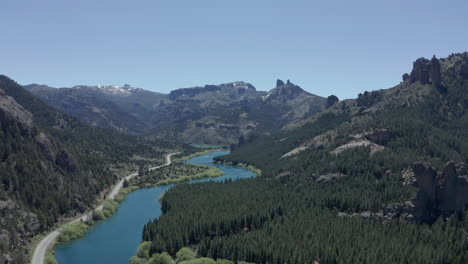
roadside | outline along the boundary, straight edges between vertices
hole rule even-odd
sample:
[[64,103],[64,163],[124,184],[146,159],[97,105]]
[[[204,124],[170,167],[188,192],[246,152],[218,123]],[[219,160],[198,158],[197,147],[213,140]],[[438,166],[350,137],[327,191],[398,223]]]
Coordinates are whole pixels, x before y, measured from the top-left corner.
[[[37,245],[34,252],[31,262],[33,264],[44,264],[45,259],[47,250],[51,247],[56,240],[60,233],[61,229],[65,226],[76,223],[81,220],[82,221],[86,221],[92,218],[93,211],[89,211],[74,219],[64,224],[44,237]],[[135,172],[120,180],[114,187],[106,200],[113,199],[119,192],[122,189],[124,181],[127,181],[132,178],[138,175],[138,172]],[[169,165],[171,164],[171,157],[180,153],[172,153],[167,155],[166,156],[166,162],[165,164],[149,168],[149,171],[155,170]],[[95,208],[95,211],[101,211],[104,207],[105,201]]]

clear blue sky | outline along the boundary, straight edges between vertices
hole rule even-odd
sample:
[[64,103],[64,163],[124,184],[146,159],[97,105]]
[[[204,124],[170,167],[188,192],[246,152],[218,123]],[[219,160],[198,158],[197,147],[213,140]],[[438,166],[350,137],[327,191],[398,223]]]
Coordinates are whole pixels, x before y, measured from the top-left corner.
[[341,1],[283,0],[170,0],[164,1],[72,0],[3,0],[0,6],[0,74],[5,74],[22,84],[39,83],[59,87],[67,87],[80,84],[127,84],[165,93],[177,88],[242,80],[252,83],[260,90],[268,90],[274,87],[277,78],[288,79],[310,92],[323,96],[335,94],[342,98],[351,98],[363,91],[390,87],[398,83],[403,73],[411,70],[412,62],[419,57],[444,57],[453,52],[468,51],[468,0],[431,1],[391,0]]

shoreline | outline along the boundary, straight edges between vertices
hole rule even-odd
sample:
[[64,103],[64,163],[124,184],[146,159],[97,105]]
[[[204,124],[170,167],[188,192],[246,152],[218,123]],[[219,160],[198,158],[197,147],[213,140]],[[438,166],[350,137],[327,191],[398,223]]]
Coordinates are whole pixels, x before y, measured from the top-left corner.
[[172,161],[175,163],[183,162],[199,156],[201,156],[212,152],[223,151],[228,151],[221,148],[214,148],[212,149],[205,149],[201,151],[195,152],[179,158],[176,158]]
[[214,163],[219,164],[230,166],[235,166],[246,169],[257,174],[257,176],[261,176],[262,174],[262,170],[252,165],[244,163],[240,163],[234,164],[233,162],[229,161],[214,161]]
[[[121,190],[126,189],[122,187],[125,180],[127,181],[134,177],[138,175],[138,172],[134,172],[118,181],[111,190],[110,195],[93,210],[86,212],[79,216],[71,219],[70,220],[60,224],[54,229],[48,233],[41,235],[43,236],[36,245],[33,252],[31,260],[31,264],[44,264],[47,256],[51,253],[53,254],[53,250],[60,235],[64,228],[68,228],[74,224],[81,223],[88,225],[86,222],[89,221],[95,211],[102,211],[104,208],[104,204],[108,201],[114,201],[115,197],[120,194]],[[171,157],[180,153],[181,152],[175,153],[170,153],[165,156],[166,163],[158,166],[153,167],[149,169],[150,171],[154,170],[170,165],[172,162]],[[94,225],[96,223],[92,223],[88,228]]]

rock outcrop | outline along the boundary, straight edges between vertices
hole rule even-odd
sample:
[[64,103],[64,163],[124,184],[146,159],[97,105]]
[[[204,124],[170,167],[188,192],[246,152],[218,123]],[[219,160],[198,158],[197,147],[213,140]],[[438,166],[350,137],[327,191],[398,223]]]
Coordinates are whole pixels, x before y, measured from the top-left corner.
[[416,183],[419,189],[414,202],[415,206],[414,211],[414,215],[416,219],[426,222],[430,222],[434,220],[439,216],[447,217],[455,212],[465,210],[468,206],[468,175],[466,165],[463,163],[456,164],[453,162],[448,162],[442,171],[438,171],[429,164],[424,162],[414,164],[412,168],[416,179]]
[[284,84],[284,83],[281,79],[277,79],[276,86],[277,87],[285,85]]
[[334,95],[331,95],[327,97],[326,106],[326,108],[328,108],[332,106],[338,102],[339,102],[339,98],[338,97]]
[[346,175],[344,175],[340,173],[331,173],[327,174],[321,175],[315,179],[315,182],[320,183],[326,183],[333,182],[345,176]]
[[422,58],[417,59],[413,64],[413,69],[410,75],[406,74],[403,75],[403,81],[412,83],[419,82],[424,85],[430,83],[431,83],[439,90],[443,89],[442,81],[441,76],[441,65],[439,60],[434,55],[431,60],[426,59]]
[[382,129],[376,128],[378,129],[373,129],[357,134],[351,135],[349,136],[355,139],[348,142],[348,143],[340,146],[331,151],[332,154],[338,154],[352,148],[364,146],[365,147],[370,147],[371,155],[377,152],[381,151],[385,148],[384,146],[391,138],[391,131],[386,129]]
[[367,140],[357,139],[359,140],[354,140],[347,143],[336,148],[329,153],[334,154],[339,154],[350,149],[352,149],[358,147],[369,147],[370,149],[370,154],[372,155],[376,153],[377,152],[384,150],[384,147],[380,145],[374,143],[368,140]]
[[364,133],[364,137],[370,141],[377,144],[381,145],[385,145],[391,138],[391,131],[390,131],[386,129],[373,129]]
[[424,58],[418,58],[413,64],[413,69],[410,75],[410,77],[411,83],[418,82],[422,84],[426,84],[428,83],[430,79],[429,72],[431,71],[430,66],[430,61]]
[[433,58],[431,60],[430,74],[431,80],[436,87],[440,87],[442,83],[441,80],[441,66],[439,61],[434,55]]

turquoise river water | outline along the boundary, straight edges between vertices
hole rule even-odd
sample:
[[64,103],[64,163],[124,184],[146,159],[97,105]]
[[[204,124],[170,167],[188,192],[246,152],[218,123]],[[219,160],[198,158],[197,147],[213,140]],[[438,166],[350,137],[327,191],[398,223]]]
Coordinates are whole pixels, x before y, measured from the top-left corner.
[[[55,252],[55,257],[60,264],[92,264],[96,263],[128,264],[130,257],[136,255],[136,249],[141,241],[143,226],[149,221],[161,216],[160,204],[157,198],[164,192],[175,185],[171,185],[159,186],[135,191],[129,194],[112,217],[99,223],[91,228],[87,234],[81,239],[73,241],[59,246]],[[217,178],[197,180],[189,183],[208,181],[223,181],[226,179],[230,179],[234,180],[255,177],[256,174],[245,169],[237,167],[215,164],[212,162],[214,157],[227,154],[227,151],[211,153],[191,159],[188,163],[212,166],[221,169],[225,174]]]

